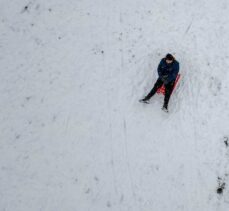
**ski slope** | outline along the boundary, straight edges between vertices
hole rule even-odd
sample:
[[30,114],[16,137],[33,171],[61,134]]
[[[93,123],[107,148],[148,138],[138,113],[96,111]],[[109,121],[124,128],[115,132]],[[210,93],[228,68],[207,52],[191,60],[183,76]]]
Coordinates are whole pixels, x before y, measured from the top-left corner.
[[[229,134],[229,89],[228,85],[229,79],[229,40],[229,2],[225,0],[204,0],[200,1],[192,0],[115,0],[49,0],[0,0],[0,168],[0,211],[7,211],[229,211],[229,147],[227,147]],[[172,53],[180,63],[181,79],[171,98],[169,106],[170,113],[167,114],[160,110],[164,99],[161,95],[154,96],[148,106],[138,102],[152,87],[157,77],[156,68],[161,58],[168,52]],[[222,193],[218,194],[216,189],[224,185]]]

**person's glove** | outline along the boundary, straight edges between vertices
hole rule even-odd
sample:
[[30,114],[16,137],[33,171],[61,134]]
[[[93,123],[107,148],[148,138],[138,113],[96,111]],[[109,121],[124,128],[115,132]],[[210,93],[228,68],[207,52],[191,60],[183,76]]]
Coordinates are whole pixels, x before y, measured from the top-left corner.
[[161,80],[164,81],[162,82],[166,84],[168,81],[168,75],[163,75],[161,78]]

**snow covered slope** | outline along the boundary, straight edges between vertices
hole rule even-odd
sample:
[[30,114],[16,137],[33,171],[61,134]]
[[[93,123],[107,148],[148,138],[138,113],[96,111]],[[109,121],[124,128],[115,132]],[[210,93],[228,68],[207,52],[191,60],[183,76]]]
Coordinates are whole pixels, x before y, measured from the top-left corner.
[[[229,211],[229,149],[227,139],[229,135],[229,89],[228,85],[229,79],[229,40],[229,2],[225,0],[188,0],[115,0],[12,0],[0,0],[0,132],[0,210],[5,211],[165,211]],[[163,96],[155,96],[149,105],[139,104],[138,100],[150,90],[157,77],[156,68],[161,58],[168,52],[173,53],[180,63],[182,78],[170,101],[170,113],[166,114],[161,111]],[[217,188],[223,186],[221,195],[217,193]]]

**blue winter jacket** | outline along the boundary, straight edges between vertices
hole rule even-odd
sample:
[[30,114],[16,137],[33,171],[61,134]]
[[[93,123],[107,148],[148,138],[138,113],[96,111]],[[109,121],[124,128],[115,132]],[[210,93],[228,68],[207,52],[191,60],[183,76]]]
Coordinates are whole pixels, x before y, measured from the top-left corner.
[[175,59],[171,64],[167,64],[165,60],[165,58],[163,58],[159,64],[158,69],[158,74],[160,79],[164,79],[162,80],[166,83],[168,83],[174,80],[175,82],[178,73],[179,71],[179,61],[178,63]]

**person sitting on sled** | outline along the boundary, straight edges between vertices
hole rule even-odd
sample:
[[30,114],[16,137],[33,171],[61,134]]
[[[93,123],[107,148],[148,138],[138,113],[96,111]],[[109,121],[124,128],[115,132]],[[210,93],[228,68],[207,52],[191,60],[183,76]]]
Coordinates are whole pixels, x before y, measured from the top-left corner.
[[154,85],[154,86],[147,96],[140,100],[140,102],[148,103],[149,99],[156,93],[158,89],[162,87],[163,84],[165,87],[165,92],[164,103],[162,109],[168,112],[168,105],[171,94],[173,90],[174,85],[179,71],[179,62],[175,60],[175,59],[172,54],[167,54],[166,57],[161,60],[158,67],[158,73],[159,77]]

